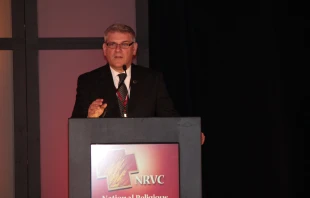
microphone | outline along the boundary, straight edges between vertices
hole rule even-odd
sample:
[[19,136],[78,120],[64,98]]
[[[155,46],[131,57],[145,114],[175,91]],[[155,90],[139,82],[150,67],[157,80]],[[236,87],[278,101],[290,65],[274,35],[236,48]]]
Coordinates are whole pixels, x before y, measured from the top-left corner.
[[126,74],[128,74],[126,72],[127,68],[126,65],[123,65],[122,67]]
[[116,90],[117,93],[119,89],[122,85],[123,83],[124,85],[124,82],[127,77],[127,71],[126,73],[127,68],[126,65],[123,65],[122,67],[125,72],[126,76],[125,77],[121,82],[120,84],[119,82],[119,85],[117,89]]

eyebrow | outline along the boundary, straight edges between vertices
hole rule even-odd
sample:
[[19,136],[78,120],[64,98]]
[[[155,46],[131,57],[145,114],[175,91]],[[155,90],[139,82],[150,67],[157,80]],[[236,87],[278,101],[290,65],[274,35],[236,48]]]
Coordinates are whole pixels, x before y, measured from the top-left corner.
[[[123,41],[119,43],[129,42],[127,43],[135,42],[133,41]],[[118,42],[112,41],[107,42],[110,43],[116,43]]]

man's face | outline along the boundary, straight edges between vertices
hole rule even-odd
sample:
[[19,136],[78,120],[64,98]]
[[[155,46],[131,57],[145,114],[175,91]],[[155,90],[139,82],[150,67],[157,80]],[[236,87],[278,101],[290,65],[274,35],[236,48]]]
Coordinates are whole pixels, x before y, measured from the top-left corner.
[[[133,38],[132,38],[131,34],[127,33],[115,32],[109,32],[107,36],[107,40],[103,45],[103,52],[109,64],[113,69],[118,70],[122,70],[122,66],[125,65],[129,66],[132,62],[133,56],[137,55],[136,54],[137,48],[138,47],[137,43],[133,43]],[[131,44],[132,42],[133,44],[129,46],[127,44]]]

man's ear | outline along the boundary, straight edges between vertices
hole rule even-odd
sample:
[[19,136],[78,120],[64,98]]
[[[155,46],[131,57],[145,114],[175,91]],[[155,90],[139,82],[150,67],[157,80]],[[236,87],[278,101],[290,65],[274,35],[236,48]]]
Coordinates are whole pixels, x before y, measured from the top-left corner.
[[106,47],[107,49],[106,43],[103,43],[102,48],[104,56],[106,56]]
[[133,52],[134,57],[137,53],[138,45],[139,44],[135,42],[133,45],[134,50],[133,51]]

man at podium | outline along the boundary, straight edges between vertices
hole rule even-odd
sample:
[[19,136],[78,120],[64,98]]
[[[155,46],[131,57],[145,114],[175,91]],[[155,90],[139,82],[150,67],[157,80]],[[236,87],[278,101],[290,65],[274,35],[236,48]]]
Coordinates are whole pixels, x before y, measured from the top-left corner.
[[[133,60],[137,54],[138,45],[135,39],[136,35],[132,28],[124,24],[113,24],[108,27],[104,33],[103,54],[108,63],[103,66],[79,76],[77,84],[77,93],[74,107],[71,118],[95,118],[104,117],[108,118],[127,117],[178,117],[179,115],[175,108],[167,90],[161,73],[152,70],[148,68],[133,64]],[[202,132],[202,144],[204,141],[204,136]]]

